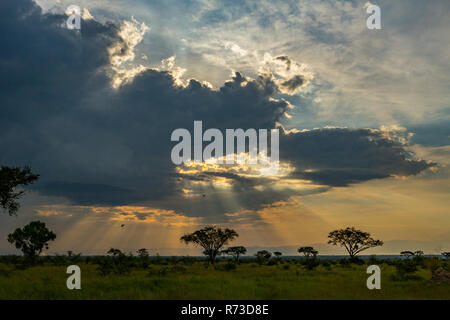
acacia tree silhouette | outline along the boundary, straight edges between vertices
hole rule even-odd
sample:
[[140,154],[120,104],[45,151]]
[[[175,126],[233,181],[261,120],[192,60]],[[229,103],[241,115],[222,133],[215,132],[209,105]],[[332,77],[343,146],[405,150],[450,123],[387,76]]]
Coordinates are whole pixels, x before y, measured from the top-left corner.
[[410,251],[401,251],[400,254],[402,256],[404,256],[408,259],[413,256],[414,256],[414,252]]
[[233,247],[229,247],[228,249],[221,251],[225,254],[226,254],[230,255],[234,257],[236,263],[239,263],[239,259],[240,255],[244,254],[248,251],[247,250],[245,247],[241,246],[235,246]]
[[304,246],[306,247],[300,247],[298,250],[297,249],[298,253],[303,253],[305,257],[309,257],[308,258],[312,256],[312,257],[316,257],[318,253],[318,251],[314,249],[315,248],[308,246]]
[[187,244],[191,243],[204,249],[203,254],[209,257],[209,262],[214,265],[216,257],[220,252],[220,249],[229,242],[233,240],[239,236],[235,230],[227,228],[226,229],[222,229],[215,226],[207,226],[202,229],[196,231],[190,234],[186,234],[179,239]]
[[328,237],[329,239],[328,244],[339,245],[345,248],[352,259],[359,253],[370,248],[383,245],[383,241],[373,239],[369,233],[358,230],[353,227],[348,227],[344,229],[335,230],[329,233]]

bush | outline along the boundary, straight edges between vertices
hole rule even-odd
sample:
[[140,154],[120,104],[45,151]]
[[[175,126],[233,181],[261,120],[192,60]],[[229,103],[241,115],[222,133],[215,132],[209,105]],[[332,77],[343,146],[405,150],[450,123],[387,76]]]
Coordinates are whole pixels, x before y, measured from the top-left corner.
[[380,262],[376,257],[376,255],[371,255],[367,261],[367,265],[376,265],[380,264]]
[[196,259],[192,257],[183,257],[181,258],[180,258],[178,262],[181,264],[187,265],[191,265],[195,263]]
[[402,260],[397,262],[395,266],[397,271],[395,275],[394,276],[394,280],[399,280],[397,281],[412,279],[416,279],[417,277],[413,275],[418,269],[417,264],[412,260]]
[[446,262],[443,263],[443,267],[445,270],[450,272],[450,263],[446,261]]
[[255,255],[257,263],[261,266],[262,265],[267,261],[269,260],[272,254],[266,250],[260,250],[262,251],[258,251]]
[[229,261],[229,262],[222,264],[217,264],[215,267],[216,270],[223,271],[231,271],[236,269],[236,264],[233,262]]
[[355,256],[355,257],[350,258],[349,261],[351,264],[362,265],[364,264],[364,260],[363,260],[360,258]]
[[99,261],[98,260],[98,265],[97,269],[101,275],[105,276],[106,275],[110,274],[113,270],[112,262],[111,264],[107,259],[103,259]]
[[58,266],[71,265],[80,263],[82,259],[81,257],[81,253],[75,254],[71,251],[67,251],[67,255],[63,255],[55,254],[55,256],[51,257],[46,257],[53,265]]
[[272,266],[277,264],[278,262],[274,259],[272,259],[268,261],[267,264],[268,266]]
[[338,260],[332,259],[328,260],[327,260],[330,264],[331,265],[333,266],[338,264]]
[[308,271],[312,271],[313,270],[317,267],[318,267],[320,263],[319,262],[317,259],[313,258],[306,258],[303,264]]
[[99,266],[97,269],[101,275],[106,275],[112,273],[121,275],[130,274],[131,268],[134,264],[133,257],[126,255],[120,252],[111,257],[106,257],[98,261]]
[[339,262],[340,265],[343,266],[347,267],[350,266],[351,263],[349,259],[343,258],[344,259],[340,259]]
[[57,266],[61,266],[66,265],[66,260],[64,255],[61,255],[55,254],[55,256],[51,257],[50,260],[53,265]]
[[284,264],[282,267],[283,270],[289,270],[290,266],[289,264]]
[[430,270],[433,271],[442,266],[444,266],[443,265],[440,259],[434,257],[432,258],[426,259],[423,263],[423,265],[425,268]]

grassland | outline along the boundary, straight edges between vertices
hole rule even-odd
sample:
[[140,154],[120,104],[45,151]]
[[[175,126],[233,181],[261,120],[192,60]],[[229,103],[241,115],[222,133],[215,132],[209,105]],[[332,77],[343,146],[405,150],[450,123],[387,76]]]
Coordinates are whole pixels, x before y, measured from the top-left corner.
[[450,299],[450,285],[430,283],[431,270],[421,267],[407,280],[397,280],[395,267],[384,263],[379,265],[382,273],[381,290],[368,290],[366,286],[366,271],[367,265],[351,264],[347,265],[333,264],[325,266],[321,265],[310,271],[297,262],[283,262],[272,265],[260,265],[250,262],[238,265],[236,269],[225,271],[210,267],[206,268],[203,262],[197,261],[182,266],[178,264],[152,265],[146,268],[132,268],[129,273],[122,275],[116,274],[100,275],[97,264],[82,262],[77,264],[81,267],[81,290],[68,290],[66,286],[66,267],[47,264],[34,266],[23,269],[18,268],[13,264],[0,263],[0,299]]

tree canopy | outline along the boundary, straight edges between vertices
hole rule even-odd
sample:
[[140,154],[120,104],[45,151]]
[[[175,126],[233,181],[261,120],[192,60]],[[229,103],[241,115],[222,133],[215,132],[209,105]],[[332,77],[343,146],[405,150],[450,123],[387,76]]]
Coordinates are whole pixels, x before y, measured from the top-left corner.
[[51,231],[47,228],[45,223],[40,221],[32,221],[21,229],[17,228],[14,232],[8,235],[8,242],[15,245],[16,248],[21,250],[26,258],[33,258],[41,253],[44,247],[48,250],[48,242],[56,239],[56,235]]
[[16,191],[16,187],[21,186],[25,186],[31,184],[36,181],[39,177],[39,175],[32,173],[31,168],[29,167],[19,168],[21,167],[13,167],[1,166],[0,171],[0,206],[11,215],[16,215],[18,210],[20,207],[18,200],[24,193],[24,190]]
[[248,251],[247,250],[245,247],[241,246],[232,246],[234,247],[230,247],[222,251],[224,253],[233,256],[236,262],[239,262],[239,256],[244,254]]
[[345,229],[341,229],[335,230],[329,233],[328,237],[329,239],[328,244],[339,245],[346,249],[351,258],[353,258],[359,253],[370,248],[383,245],[383,242],[380,240],[376,240],[371,237],[370,233],[359,230],[352,227],[348,227]]
[[190,234],[184,235],[179,239],[187,244],[192,243],[196,246],[204,248],[203,254],[209,257],[210,263],[214,264],[216,256],[219,254],[222,247],[235,239],[239,236],[235,230],[227,228],[223,229],[219,228],[215,226],[207,226],[202,229],[196,231]]
[[270,259],[272,254],[268,251],[266,250],[262,250],[260,251],[259,251],[255,254],[257,261],[261,266],[265,261]]
[[139,257],[144,258],[145,258],[149,257],[149,253],[147,249],[146,248],[142,248],[137,250],[136,249],[136,253],[137,253]]
[[406,257],[407,258],[414,256],[414,252],[410,251],[401,251],[400,254],[401,255]]
[[312,247],[310,246],[306,246],[304,247],[300,247],[298,250],[299,253],[304,254],[305,257],[308,257],[313,256],[313,257],[317,256],[318,253],[319,252]]

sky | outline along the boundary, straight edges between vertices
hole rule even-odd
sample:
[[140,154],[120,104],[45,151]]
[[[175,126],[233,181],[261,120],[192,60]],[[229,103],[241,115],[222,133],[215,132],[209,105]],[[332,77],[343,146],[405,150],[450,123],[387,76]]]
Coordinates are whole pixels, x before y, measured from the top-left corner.
[[[41,177],[25,194],[17,218],[0,212],[0,254],[18,253],[6,240],[7,234],[33,220],[42,220],[58,235],[46,254],[71,250],[88,254],[103,254],[112,246],[129,252],[144,247],[163,255],[193,255],[202,252],[179,242],[180,236],[209,224],[234,228],[240,235],[233,245],[270,249],[293,255],[299,246],[314,245],[322,254],[344,254],[342,248],[326,245],[328,232],[353,225],[386,242],[384,246],[366,252],[398,254],[400,250],[421,250],[431,254],[450,250],[450,111],[450,4],[447,0],[419,1],[283,1],[67,0],[2,0],[0,5],[2,44],[0,59],[0,164],[14,166],[30,165]],[[193,121],[201,120],[205,128],[280,129],[280,171],[273,175],[261,175],[258,167],[249,165],[173,164],[170,156],[172,148],[171,133],[178,128],[193,130]],[[366,8],[374,3],[380,7],[382,29],[368,30]],[[81,30],[71,30],[66,27],[69,5],[77,5],[82,9]]]

